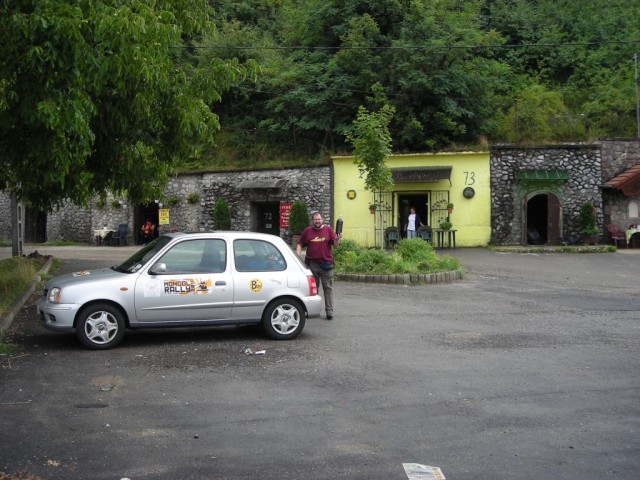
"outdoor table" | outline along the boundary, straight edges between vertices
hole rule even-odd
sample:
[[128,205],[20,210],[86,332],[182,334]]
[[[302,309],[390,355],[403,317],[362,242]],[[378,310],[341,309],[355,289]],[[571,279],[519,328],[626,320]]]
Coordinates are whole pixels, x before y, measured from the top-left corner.
[[444,245],[445,233],[447,233],[447,244],[448,248],[456,248],[456,229],[450,229],[446,230],[437,228],[439,229],[433,229],[433,233],[435,233],[435,248],[444,248],[445,244]]
[[94,234],[97,246],[100,246],[105,238],[109,233],[113,233],[113,229],[104,228],[102,229],[96,229],[94,230]]

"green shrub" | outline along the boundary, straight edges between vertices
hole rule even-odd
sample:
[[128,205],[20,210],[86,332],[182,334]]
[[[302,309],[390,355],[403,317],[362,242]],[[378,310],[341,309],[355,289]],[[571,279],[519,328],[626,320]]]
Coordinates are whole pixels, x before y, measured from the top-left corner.
[[289,219],[289,229],[292,234],[297,235],[301,234],[304,229],[309,225],[309,213],[305,202],[299,200],[294,202],[291,208]]
[[222,197],[218,197],[216,201],[212,212],[212,216],[213,228],[216,230],[231,230],[231,217],[230,208],[226,201]]
[[596,221],[596,215],[595,208],[592,202],[584,202],[581,206],[578,218],[581,233],[590,234],[597,234],[599,231]]
[[350,253],[354,253],[357,255],[363,252],[365,249],[353,240],[349,239],[343,239],[338,247],[334,251],[334,257],[338,262],[338,259],[342,259],[342,256]]
[[447,256],[438,257],[431,244],[421,239],[401,240],[392,254],[378,249],[365,249],[352,240],[344,239],[334,253],[334,257],[336,261],[336,271],[340,273],[384,274],[411,274],[428,273],[441,271],[456,270],[460,268],[458,259]]
[[431,244],[419,238],[415,238],[413,239],[404,239],[399,242],[398,243],[395,250],[398,255],[404,260],[413,263],[418,263],[422,261],[430,262],[436,259],[436,255]]

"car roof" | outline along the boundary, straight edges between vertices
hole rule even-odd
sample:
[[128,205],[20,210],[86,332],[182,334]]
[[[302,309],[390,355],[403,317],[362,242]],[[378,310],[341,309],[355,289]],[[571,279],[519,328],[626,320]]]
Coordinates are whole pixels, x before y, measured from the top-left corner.
[[163,236],[174,238],[189,236],[203,238],[211,237],[214,238],[224,237],[230,239],[242,238],[245,239],[250,238],[275,241],[273,240],[276,239],[282,240],[280,236],[265,233],[241,231],[207,231],[203,232],[174,232],[163,234]]

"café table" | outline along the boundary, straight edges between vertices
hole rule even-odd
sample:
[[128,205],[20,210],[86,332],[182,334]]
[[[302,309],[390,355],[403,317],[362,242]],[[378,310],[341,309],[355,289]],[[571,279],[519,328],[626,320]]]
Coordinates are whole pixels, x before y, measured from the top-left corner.
[[94,230],[94,234],[96,242],[96,245],[99,246],[103,243],[104,239],[111,233],[111,235],[114,231],[114,230],[106,228],[100,229],[96,229]]
[[445,248],[445,232],[447,239],[447,245],[449,249],[456,248],[456,229],[441,229],[437,228],[433,230],[435,242],[435,248]]

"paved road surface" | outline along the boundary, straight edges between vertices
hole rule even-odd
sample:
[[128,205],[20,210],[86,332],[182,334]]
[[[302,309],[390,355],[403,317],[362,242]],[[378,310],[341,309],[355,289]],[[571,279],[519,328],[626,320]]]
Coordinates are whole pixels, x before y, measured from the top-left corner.
[[[24,310],[13,325],[12,339],[22,350],[0,359],[0,471],[27,471],[46,479],[340,479],[407,480],[403,462],[439,466],[449,480],[556,478],[566,480],[636,479],[640,470],[640,300],[638,293],[639,256],[633,253],[589,254],[504,254],[478,249],[455,250],[467,272],[464,281],[449,285],[410,286],[337,283],[335,321],[311,320],[300,337],[292,342],[270,342],[255,328],[158,331],[128,334],[120,348],[104,352],[85,351],[72,336],[49,333],[38,326],[32,307]],[[123,249],[103,247],[108,258],[100,260],[81,259],[77,248],[63,269],[69,271],[112,264]],[[266,355],[244,355],[244,347],[266,351]]]

